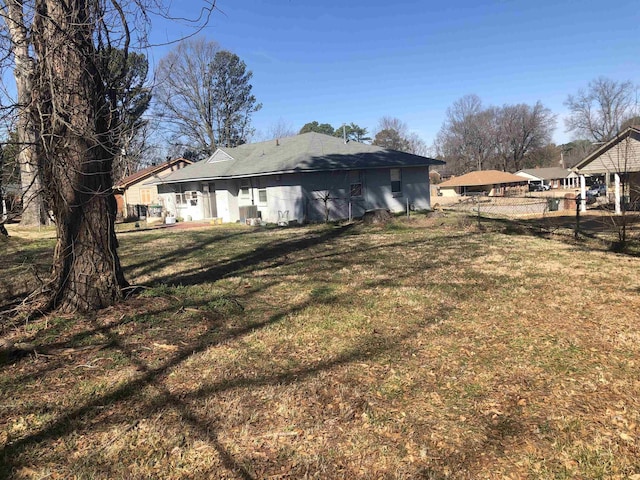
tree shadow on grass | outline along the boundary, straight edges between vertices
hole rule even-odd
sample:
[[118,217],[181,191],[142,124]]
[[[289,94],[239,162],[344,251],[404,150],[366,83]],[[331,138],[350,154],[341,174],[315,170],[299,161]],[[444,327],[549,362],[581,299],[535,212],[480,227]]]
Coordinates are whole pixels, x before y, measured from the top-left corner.
[[[509,235],[516,235],[533,236],[553,240],[572,245],[579,249],[586,251],[613,251],[616,242],[617,228],[612,222],[612,217],[601,216],[597,215],[582,214],[577,239],[575,234],[576,226],[575,215],[571,215],[524,219],[512,219],[492,217],[483,217],[479,224],[484,228],[495,229]],[[640,256],[640,252],[628,248],[624,253],[629,256]],[[633,243],[638,243],[637,238],[629,238],[629,246]]]
[[[170,252],[162,255],[145,255],[143,259],[129,264],[125,267],[125,271],[136,270],[136,275],[147,275],[172,265],[178,264],[190,255],[219,243],[231,240],[237,240],[245,236],[255,233],[249,230],[220,232],[216,230],[212,231],[208,230],[204,230],[192,231],[186,230],[184,231],[162,232],[167,234],[167,238],[172,238],[179,244],[181,240],[188,239],[190,244],[181,246],[180,248],[171,248]],[[140,239],[132,238],[127,241],[135,241]],[[156,233],[152,238],[158,238]]]
[[[106,393],[90,397],[74,408],[66,411],[39,429],[6,444],[0,453],[0,473],[10,474],[25,465],[24,453],[36,447],[38,443],[51,441],[71,434],[109,425],[123,420],[123,415],[105,415],[126,403],[136,402],[135,412],[124,411],[124,422],[133,423],[142,416],[166,408],[175,408],[182,420],[191,426],[217,453],[224,467],[239,478],[245,479],[254,478],[252,471],[226,448],[217,435],[218,423],[201,415],[189,404],[236,389],[248,389],[301,382],[320,373],[354,362],[361,362],[397,350],[403,340],[415,334],[415,329],[407,328],[390,337],[365,332],[349,346],[330,359],[320,359],[289,367],[282,371],[264,371],[257,376],[242,374],[230,379],[221,379],[207,383],[192,391],[179,395],[171,392],[163,383],[169,374],[188,360],[210,348],[238,340],[254,332],[273,326],[311,306],[333,305],[341,301],[350,303],[349,292],[337,296],[327,292],[319,292],[305,300],[284,308],[262,320],[249,319],[240,323],[220,321],[203,323],[205,330],[183,344],[176,353],[156,366],[146,361],[117,330],[133,320],[127,317],[105,325],[94,319],[92,329],[74,334],[70,340],[49,345],[56,348],[85,341],[99,334],[105,337],[105,349],[120,351],[137,371],[132,379]],[[204,280],[211,281],[239,271],[260,262],[275,261],[271,266],[286,263],[282,256],[331,241],[350,231],[350,227],[338,227],[291,240],[271,242],[245,255],[241,254],[228,261],[219,268],[214,267],[203,272],[187,272],[171,279],[180,283],[194,284]],[[174,304],[153,310],[151,314],[156,316],[171,313],[179,309],[202,306],[199,300],[181,299]],[[327,260],[324,256],[335,258],[335,252],[311,254],[305,261],[317,265]],[[411,265],[411,269],[401,275],[394,271],[394,281],[416,274],[424,265]],[[149,401],[140,396],[141,391],[151,386],[159,392]],[[347,259],[337,262],[344,266],[361,261],[352,257],[355,252],[343,252]],[[368,287],[389,286],[389,278],[369,281]],[[251,294],[270,287],[278,280],[273,279],[252,290]],[[397,241],[393,245],[417,246],[422,242]],[[366,246],[360,248],[360,254],[385,246]]]
[[[330,244],[341,238],[348,238],[358,233],[354,229],[354,224],[347,224],[318,232],[310,233],[304,233],[300,236],[282,241],[281,239],[262,244],[257,248],[249,252],[242,252],[229,259],[210,267],[183,270],[177,274],[156,278],[152,284],[193,285],[216,281],[223,278],[258,269],[262,270],[293,265],[297,263],[306,262],[313,267],[315,274],[321,262],[332,261],[324,270],[334,272],[346,265],[353,262],[353,260],[340,261],[340,257],[344,257],[346,252],[342,250],[335,252],[321,252],[315,251],[311,248]],[[423,244],[427,245],[432,244],[434,240],[430,241],[401,239],[396,242],[353,248],[347,253],[352,256],[362,253],[371,255],[395,248],[400,247],[408,248]],[[453,241],[472,237],[471,232],[458,235],[446,235],[446,242],[450,244]],[[301,259],[293,255],[303,251],[313,252]],[[439,259],[441,265],[449,262],[445,259]]]
[[0,279],[0,330],[7,324],[11,324],[11,317],[10,312],[21,304],[28,295],[41,285],[42,279],[47,277],[50,270],[51,259],[53,252],[53,239],[49,248],[45,246],[33,248],[29,245],[35,243],[39,244],[43,242],[27,242],[23,245],[16,245],[17,239],[12,246],[16,248],[5,252],[0,245],[0,271],[2,275]]
[[279,259],[284,264],[286,255],[308,249],[312,247],[330,242],[349,233],[353,228],[353,224],[346,224],[310,233],[306,231],[292,239],[276,239],[267,243],[261,243],[259,247],[249,252],[243,252],[224,262],[208,268],[190,272],[181,272],[180,274],[156,278],[153,284],[192,285],[214,281],[239,272],[247,268],[254,268],[260,263]]
[[[277,313],[262,321],[252,322],[242,326],[212,326],[166,361],[156,367],[148,365],[114,330],[114,324],[106,327],[95,323],[95,330],[106,335],[109,348],[119,350],[139,372],[134,378],[107,393],[92,397],[81,405],[64,412],[54,420],[38,430],[6,444],[0,452],[0,473],[9,476],[22,466],[20,459],[21,454],[40,443],[58,439],[73,433],[123,421],[132,422],[166,408],[174,408],[182,419],[205,441],[215,449],[224,467],[238,478],[245,479],[257,478],[240,460],[235,458],[218,438],[216,422],[199,414],[189,403],[237,389],[249,389],[265,386],[276,386],[301,382],[320,373],[354,362],[361,362],[398,349],[403,340],[416,334],[410,328],[391,338],[382,338],[376,333],[364,334],[352,345],[330,359],[320,359],[277,372],[266,371],[257,376],[248,374],[228,379],[222,379],[207,383],[193,391],[183,394],[172,393],[162,382],[174,370],[188,360],[210,348],[244,337],[256,331],[272,326],[312,305],[326,304],[331,306],[337,299],[333,296],[311,296],[311,298]],[[105,415],[126,403],[138,400],[141,391],[152,385],[157,393],[125,417]]]

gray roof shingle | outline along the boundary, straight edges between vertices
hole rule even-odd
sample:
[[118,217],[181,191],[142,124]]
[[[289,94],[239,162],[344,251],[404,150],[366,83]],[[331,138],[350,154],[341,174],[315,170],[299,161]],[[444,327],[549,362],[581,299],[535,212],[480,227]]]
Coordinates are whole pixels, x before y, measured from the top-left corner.
[[546,167],[542,168],[524,169],[516,172],[516,176],[519,173],[525,173],[536,177],[545,180],[551,180],[567,178],[571,173],[571,169],[565,169],[558,167]]
[[443,161],[351,141],[346,143],[340,138],[312,132],[276,140],[244,145],[233,148],[218,148],[212,156],[175,172],[159,181],[151,181],[147,183],[175,183],[196,180],[210,180],[249,177],[253,176],[316,171],[351,170],[374,168],[443,165]]

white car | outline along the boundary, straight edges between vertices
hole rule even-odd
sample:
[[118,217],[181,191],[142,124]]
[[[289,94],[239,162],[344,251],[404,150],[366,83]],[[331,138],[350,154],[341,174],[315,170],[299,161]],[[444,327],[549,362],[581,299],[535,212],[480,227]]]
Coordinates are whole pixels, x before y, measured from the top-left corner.
[[606,195],[606,186],[603,184],[596,184],[591,186],[587,192],[587,196],[588,195],[595,197],[598,197],[602,195]]

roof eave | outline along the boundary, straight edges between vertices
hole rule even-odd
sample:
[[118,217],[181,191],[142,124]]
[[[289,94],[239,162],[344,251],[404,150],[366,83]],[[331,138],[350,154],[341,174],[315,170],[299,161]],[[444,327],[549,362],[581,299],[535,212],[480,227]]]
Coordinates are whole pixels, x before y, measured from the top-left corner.
[[175,159],[168,161],[156,166],[156,167],[143,175],[130,181],[118,184],[113,186],[113,190],[124,190],[128,189],[131,185],[142,182],[153,176],[155,174],[180,162],[184,162],[188,164],[193,164],[193,161],[180,157]]
[[602,145],[597,149],[580,162],[570,169],[574,172],[577,173],[587,165],[595,160],[607,150],[612,147],[617,143],[621,141],[628,136],[633,132],[640,134],[640,130],[634,126],[630,126],[610,140]]
[[434,165],[443,165],[447,162],[430,158],[430,161],[419,164],[411,165],[390,165],[366,167],[359,166],[352,168],[343,167],[337,168],[298,169],[279,170],[251,173],[213,176],[202,176],[178,179],[173,180],[160,179],[155,182],[149,182],[145,185],[153,185],[170,184],[190,182],[203,181],[228,180],[246,178],[261,176],[267,176],[293,174],[300,173],[313,173],[331,171],[344,171],[370,169],[399,168],[422,167],[428,167]]

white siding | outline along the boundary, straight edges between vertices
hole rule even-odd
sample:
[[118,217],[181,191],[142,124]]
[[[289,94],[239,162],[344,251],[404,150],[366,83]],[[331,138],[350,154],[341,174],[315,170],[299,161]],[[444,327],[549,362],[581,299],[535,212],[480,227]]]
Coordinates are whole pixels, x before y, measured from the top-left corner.
[[[303,222],[308,221],[323,221],[325,217],[325,204],[322,198],[328,194],[330,198],[327,203],[331,220],[346,219],[350,214],[355,218],[362,216],[369,209],[386,208],[394,212],[404,211],[408,202],[415,209],[427,209],[431,207],[428,167],[401,167],[401,192],[392,193],[390,168],[355,171],[337,171],[274,175],[246,179],[220,180],[215,181],[217,215],[225,222],[235,222],[239,220],[239,207],[256,205],[263,221],[273,223],[283,220]],[[178,185],[163,185],[159,187],[168,210],[175,209],[177,216],[185,219],[200,220],[207,218],[203,211],[203,201],[200,182],[194,182]],[[188,203],[183,206],[175,205],[175,192],[197,191],[199,195],[195,206]],[[361,183],[361,196],[351,196],[351,185]],[[260,202],[260,190],[266,190],[266,202]],[[241,194],[241,185],[248,188],[248,195]]]

